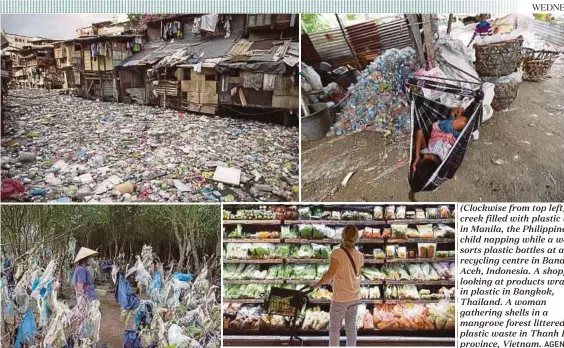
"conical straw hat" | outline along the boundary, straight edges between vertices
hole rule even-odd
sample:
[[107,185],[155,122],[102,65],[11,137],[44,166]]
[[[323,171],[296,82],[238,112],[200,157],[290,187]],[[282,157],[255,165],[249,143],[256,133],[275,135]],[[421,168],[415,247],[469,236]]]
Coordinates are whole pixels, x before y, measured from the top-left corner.
[[81,247],[75,258],[74,263],[75,263],[85,258],[98,254],[98,252],[89,248]]

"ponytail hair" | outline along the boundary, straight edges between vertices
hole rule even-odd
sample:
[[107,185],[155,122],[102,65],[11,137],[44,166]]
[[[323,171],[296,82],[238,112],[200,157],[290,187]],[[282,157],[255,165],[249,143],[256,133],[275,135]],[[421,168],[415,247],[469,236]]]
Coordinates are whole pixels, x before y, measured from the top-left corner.
[[357,242],[359,238],[359,232],[357,228],[353,225],[348,225],[343,229],[342,236],[341,245],[339,245],[343,248],[350,249],[354,248],[354,247]]

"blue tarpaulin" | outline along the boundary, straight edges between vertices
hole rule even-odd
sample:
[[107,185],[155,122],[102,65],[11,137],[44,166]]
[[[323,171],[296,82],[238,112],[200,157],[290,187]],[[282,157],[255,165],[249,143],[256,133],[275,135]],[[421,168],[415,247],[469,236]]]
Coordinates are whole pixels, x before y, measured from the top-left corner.
[[115,292],[115,298],[122,308],[126,310],[130,310],[135,309],[139,306],[140,300],[133,292],[131,287],[129,283],[123,274],[124,273],[118,273]]

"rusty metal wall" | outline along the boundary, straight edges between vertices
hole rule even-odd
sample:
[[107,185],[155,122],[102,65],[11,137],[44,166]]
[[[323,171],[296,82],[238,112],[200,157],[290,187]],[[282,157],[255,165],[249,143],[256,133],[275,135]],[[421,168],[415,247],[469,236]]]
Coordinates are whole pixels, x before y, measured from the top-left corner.
[[315,49],[321,58],[322,61],[325,61],[337,66],[348,64],[354,66],[355,62],[354,58],[348,46],[344,36],[339,27],[335,29],[331,29],[309,34],[308,35]]
[[560,24],[553,24],[536,20],[522,15],[517,15],[517,27],[521,29],[526,28],[530,31],[539,36],[544,40],[556,46],[564,47],[564,25]]
[[304,33],[301,36],[301,61],[302,61],[311,66],[317,66],[321,62],[321,58],[310,39],[308,35]]
[[[411,46],[410,32],[405,19],[401,19],[382,24],[378,24],[374,21],[365,22],[345,27],[345,32],[350,42],[362,65],[368,64],[379,55],[382,51],[393,48],[399,49]],[[353,66],[357,66],[344,36],[340,28],[334,29],[303,35],[302,40],[302,57],[304,54],[304,42],[308,43],[304,40],[304,36],[308,37],[313,47],[322,60],[338,66],[347,64]],[[306,57],[315,57],[313,53],[306,45]]]

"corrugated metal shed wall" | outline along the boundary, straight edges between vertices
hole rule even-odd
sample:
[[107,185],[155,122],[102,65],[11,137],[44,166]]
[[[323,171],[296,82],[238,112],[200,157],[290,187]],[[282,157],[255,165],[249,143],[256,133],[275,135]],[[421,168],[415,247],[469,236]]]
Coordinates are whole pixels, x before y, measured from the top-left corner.
[[337,66],[349,64],[354,66],[355,64],[354,58],[351,53],[344,36],[339,28],[327,30],[309,34],[309,37],[312,43],[322,60],[328,62]]
[[[345,31],[353,48],[360,59],[361,63],[368,63],[374,59],[381,51],[393,48],[401,49],[411,45],[410,32],[405,20],[402,19],[382,24],[377,24],[373,21],[366,22],[346,27]],[[307,35],[321,59],[338,66],[348,64],[352,66],[356,65],[354,58],[340,29],[334,29],[312,33]],[[302,45],[305,40],[302,37]],[[314,53],[307,53],[308,56]],[[302,46],[302,55],[304,54]]]
[[321,58],[312,43],[308,35],[305,33],[301,35],[301,60],[307,64],[311,66],[317,66],[321,62]]
[[558,24],[553,24],[536,20],[534,19],[528,18],[522,15],[517,15],[517,24],[518,28],[526,28],[542,38],[546,41],[556,46],[564,47],[564,25]]

